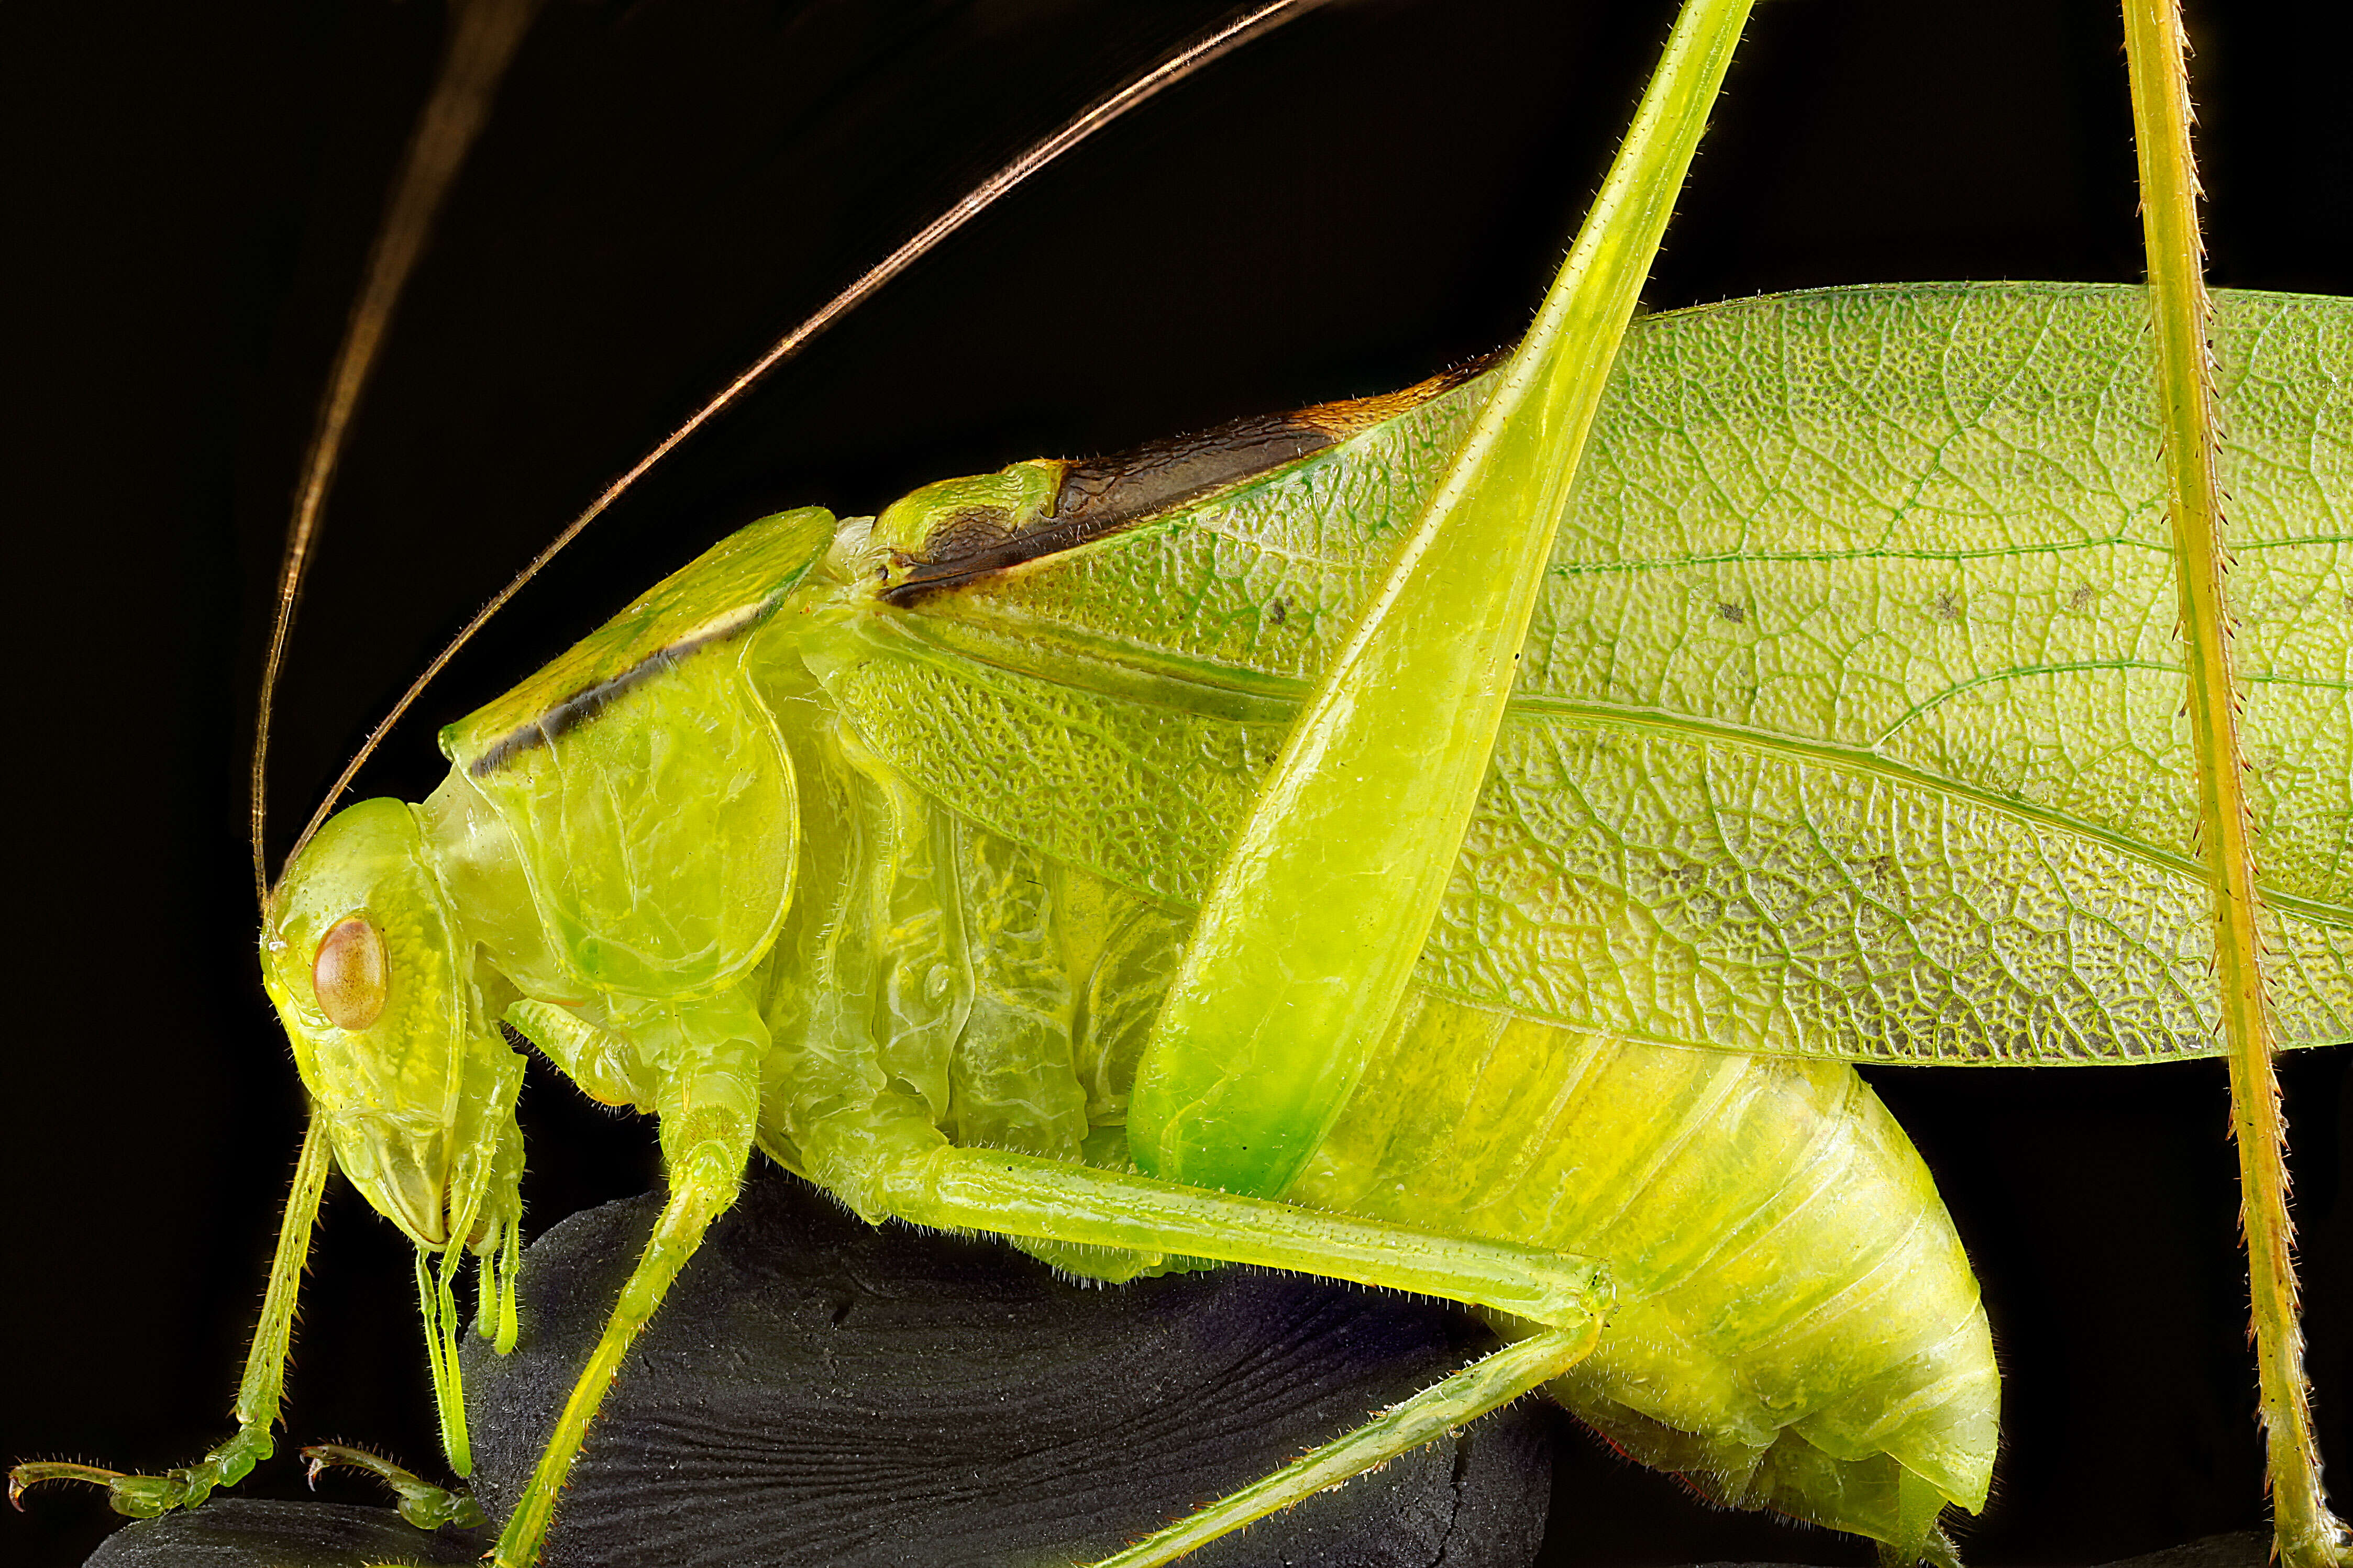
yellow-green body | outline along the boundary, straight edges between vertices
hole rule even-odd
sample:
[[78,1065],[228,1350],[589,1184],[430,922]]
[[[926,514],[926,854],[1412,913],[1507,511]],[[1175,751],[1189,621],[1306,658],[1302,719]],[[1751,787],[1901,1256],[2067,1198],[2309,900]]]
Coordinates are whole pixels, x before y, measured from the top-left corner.
[[[1926,1171],[1847,1060],[2092,1062],[2210,1054],[2213,1010],[2150,409],[2137,292],[2084,288],[1926,286],[1755,300],[1641,322],[1628,336],[1539,599],[1508,718],[1412,992],[1285,1198],[1377,1221],[1598,1258],[1615,1294],[1599,1347],[1554,1387],[1613,1442],[1729,1500],[1905,1542],[1947,1500],[1981,1505],[1996,1446],[1998,1379],[1974,1281]],[[453,774],[418,813],[450,908],[481,952],[484,997],[599,1099],[653,1106],[698,1018],[760,1052],[759,1142],[872,1215],[893,1205],[865,1184],[875,1150],[944,1142],[1124,1170],[1130,1089],[1193,914],[1296,709],[1488,393],[1485,381],[1294,416],[1332,444],[1084,538],[1053,534],[1053,464],[921,490],[872,524],[804,510],[755,523],[667,582],[541,676],[445,733]],[[2353,353],[2353,311],[2338,301],[2250,297],[2227,301],[2217,338],[2233,421],[2249,706],[2290,1041],[2353,1037],[2347,691],[2347,393],[2329,372]],[[1187,1260],[1024,1240],[1061,1267],[1115,1279]],[[960,577],[931,564],[972,552],[987,539],[1048,538],[1032,558]]]
[[[1544,1384],[1623,1447],[1721,1498],[1876,1536],[1893,1561],[1958,1562],[1937,1515],[1988,1495],[2000,1391],[1978,1289],[1929,1177],[1851,1062],[2124,1062],[2229,1052],[2282,1552],[2298,1565],[2344,1563],[2304,1411],[2272,1048],[2353,1037],[2353,765],[2345,301],[2243,296],[2209,322],[2199,271],[2179,24],[2167,0],[2127,0],[2153,290],[1929,285],[1760,300],[1627,326],[1750,4],[1688,0],[1567,262],[1503,368],[1080,464],[1041,459],[919,490],[871,520],[785,512],[732,537],[513,693],[444,732],[454,771],[427,801],[323,808],[269,887],[255,747],[263,968],[314,1110],[229,1440],[188,1468],[142,1478],[59,1461],[18,1466],[11,1484],[93,1479],[134,1514],[195,1503],[268,1455],[302,1258],[330,1158],[411,1238],[450,1465],[469,1471],[452,1275],[480,1258],[480,1329],[512,1346],[520,1219],[517,1031],[596,1096],[658,1117],[668,1188],[660,1215],[499,1540],[501,1568],[533,1563],[606,1387],[760,1145],[869,1216],[997,1233],[1066,1268],[1111,1280],[1222,1259],[1442,1295],[1481,1310],[1513,1342],[1365,1425],[1119,1553],[1116,1568],[1151,1568]],[[403,261],[371,278],[290,541],[260,730],[316,510]],[[412,255],[449,159],[418,153],[377,258]],[[392,1480],[413,1523],[480,1517],[472,1504],[370,1457],[327,1449]],[[460,26],[445,81],[480,106],[487,34]],[[2207,410],[2208,326],[2225,427]]]

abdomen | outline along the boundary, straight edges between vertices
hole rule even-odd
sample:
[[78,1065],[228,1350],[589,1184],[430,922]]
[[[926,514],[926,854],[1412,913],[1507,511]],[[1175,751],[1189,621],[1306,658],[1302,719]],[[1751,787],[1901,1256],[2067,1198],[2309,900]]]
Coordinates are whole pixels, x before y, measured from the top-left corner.
[[1851,1067],[1632,1042],[1513,1018],[1422,993],[1414,994],[1314,1163],[1287,1197],[1424,1228],[1541,1245],[1607,1259],[1618,1294],[1601,1349],[1555,1389],[1564,1403],[1632,1457],[1683,1474],[1733,1506],[1765,1507],[1884,1539],[1898,1529],[1906,1477],[1972,1509],[1982,1505],[1997,1441],[1998,1379],[1976,1282],[1929,1173],[1898,1127]]

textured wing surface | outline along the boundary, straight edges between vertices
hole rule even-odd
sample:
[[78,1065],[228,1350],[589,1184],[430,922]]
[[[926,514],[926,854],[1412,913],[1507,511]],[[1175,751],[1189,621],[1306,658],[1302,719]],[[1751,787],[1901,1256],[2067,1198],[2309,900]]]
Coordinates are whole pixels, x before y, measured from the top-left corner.
[[[1622,1037],[1794,1055],[1931,1061],[2102,1061],[2212,1053],[2214,1003],[2153,408],[2139,291],[2075,285],[1947,285],[1833,290],[1741,302],[1638,321],[1603,407],[1525,655],[1522,689],[1421,973],[1442,994]],[[1197,900],[1299,696],[1345,630],[1482,393],[1475,382],[1311,458],[1093,546],[873,620],[867,649],[830,682],[867,741],[923,788],[997,830],[1174,905]],[[2353,301],[2224,293],[2216,330],[2246,722],[2284,1037],[2303,1045],[2353,1038]]]

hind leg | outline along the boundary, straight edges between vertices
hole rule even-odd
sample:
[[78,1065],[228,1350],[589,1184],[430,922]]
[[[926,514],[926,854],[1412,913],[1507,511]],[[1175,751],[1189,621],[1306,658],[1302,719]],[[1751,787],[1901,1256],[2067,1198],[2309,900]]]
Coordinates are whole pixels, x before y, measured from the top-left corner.
[[1581,1330],[1551,1330],[1498,1351],[1269,1476],[1210,1503],[1103,1563],[1097,1568],[1149,1568],[1173,1561],[1222,1535],[1366,1471],[1497,1408],[1567,1370],[1589,1352],[1598,1340],[1598,1324]]

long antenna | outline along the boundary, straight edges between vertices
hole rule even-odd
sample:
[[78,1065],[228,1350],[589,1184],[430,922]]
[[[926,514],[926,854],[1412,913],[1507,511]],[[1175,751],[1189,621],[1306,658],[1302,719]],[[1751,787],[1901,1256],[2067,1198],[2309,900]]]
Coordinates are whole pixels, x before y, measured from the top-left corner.
[[[765,375],[1023,182],[1124,114],[1230,51],[1324,4],[1328,0],[1261,0],[1099,100],[1000,168],[790,331],[606,489],[468,621],[401,695],[327,792],[287,857],[288,864],[300,854],[394,726],[460,650],[493,616],[643,475]],[[257,871],[261,865],[257,816]]]
[[304,464],[280,574],[272,626],[261,679],[250,774],[250,837],[257,900],[267,905],[269,885],[266,858],[267,763],[274,701],[300,593],[315,546],[323,504],[345,445],[353,414],[377,362],[389,321],[465,155],[484,127],[496,89],[543,0],[453,0],[450,32],[431,96],[417,122],[371,251],[362,288],[353,302]]

